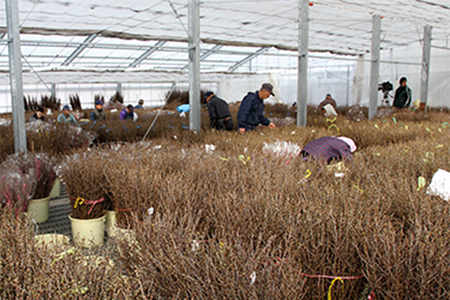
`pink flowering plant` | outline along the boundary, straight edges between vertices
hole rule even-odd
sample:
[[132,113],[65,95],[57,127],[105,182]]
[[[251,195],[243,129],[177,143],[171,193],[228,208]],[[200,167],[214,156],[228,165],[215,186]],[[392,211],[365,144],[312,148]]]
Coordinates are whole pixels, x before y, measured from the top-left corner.
[[36,189],[36,174],[34,170],[29,170],[26,174],[16,168],[4,165],[0,167],[0,208],[13,210],[16,216],[20,215],[24,212],[26,212],[29,201],[31,200]]
[[56,164],[55,160],[49,157],[45,154],[22,154],[20,155],[12,155],[7,158],[3,164],[5,168],[22,176],[32,175],[36,177],[36,183],[33,190],[29,191],[30,196],[34,199],[41,199],[49,196],[56,178],[55,168]]

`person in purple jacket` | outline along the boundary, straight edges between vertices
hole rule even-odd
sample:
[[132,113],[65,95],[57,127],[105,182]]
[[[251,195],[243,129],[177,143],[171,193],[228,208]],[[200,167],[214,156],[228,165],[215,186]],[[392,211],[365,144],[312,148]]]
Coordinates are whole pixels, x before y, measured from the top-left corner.
[[353,161],[352,153],[356,151],[357,147],[355,143],[351,138],[345,137],[323,137],[312,141],[306,144],[306,145],[302,150],[299,155],[306,160],[311,157],[320,164],[324,163],[328,164],[334,160],[338,161],[351,162]]
[[133,107],[132,105],[128,105],[120,114],[120,120],[133,120],[134,118],[134,114]]

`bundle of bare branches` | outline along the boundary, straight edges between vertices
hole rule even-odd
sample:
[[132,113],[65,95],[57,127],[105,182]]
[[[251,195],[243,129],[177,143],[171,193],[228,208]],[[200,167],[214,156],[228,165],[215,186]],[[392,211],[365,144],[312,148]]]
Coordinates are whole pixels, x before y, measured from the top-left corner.
[[108,156],[102,151],[82,154],[78,153],[66,159],[61,169],[60,175],[69,195],[72,209],[72,217],[82,219],[92,219],[100,217],[104,214],[104,210],[110,207],[109,187],[104,174],[105,163],[108,161]]
[[80,98],[78,94],[73,94],[69,95],[69,100],[72,110],[76,111],[79,110],[81,111],[82,109]]

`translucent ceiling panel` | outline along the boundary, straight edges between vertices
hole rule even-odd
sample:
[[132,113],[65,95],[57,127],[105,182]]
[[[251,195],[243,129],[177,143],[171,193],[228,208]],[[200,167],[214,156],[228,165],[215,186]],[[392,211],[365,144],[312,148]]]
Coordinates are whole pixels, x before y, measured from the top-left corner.
[[185,61],[188,62],[188,55],[187,51],[180,50],[180,52],[176,52],[167,50],[165,51],[159,51],[155,53],[150,57],[153,59],[180,59]]
[[[310,49],[321,52],[328,51],[346,54],[358,54],[370,51],[371,26],[372,15],[378,14],[383,17],[383,33],[382,48],[389,49],[416,42],[422,38],[423,25],[432,25],[434,41],[440,46],[448,44],[448,36],[447,32],[450,27],[450,5],[448,0],[315,0],[310,8]],[[90,0],[47,1],[18,0],[20,21],[23,32],[68,35],[87,35],[100,32],[105,36],[139,40],[168,40],[187,41],[187,0],[155,0],[151,1],[119,0],[112,1]],[[204,42],[252,46],[273,46],[295,50],[298,43],[298,0],[202,0],[201,5],[201,37]],[[0,26],[6,26],[5,17],[4,2],[0,0]]]

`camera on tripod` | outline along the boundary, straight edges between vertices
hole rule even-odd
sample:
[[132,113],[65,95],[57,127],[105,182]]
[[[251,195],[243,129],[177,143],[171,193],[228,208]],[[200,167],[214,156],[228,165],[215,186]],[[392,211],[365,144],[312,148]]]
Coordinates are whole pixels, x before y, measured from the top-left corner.
[[394,88],[392,83],[388,81],[385,82],[381,83],[378,87],[378,91],[382,91],[383,93],[383,97],[382,104],[386,104],[389,105],[389,98],[394,98],[389,94]]

